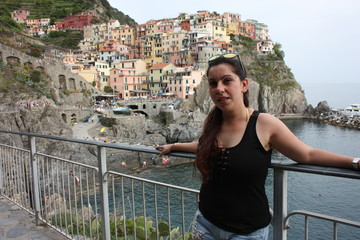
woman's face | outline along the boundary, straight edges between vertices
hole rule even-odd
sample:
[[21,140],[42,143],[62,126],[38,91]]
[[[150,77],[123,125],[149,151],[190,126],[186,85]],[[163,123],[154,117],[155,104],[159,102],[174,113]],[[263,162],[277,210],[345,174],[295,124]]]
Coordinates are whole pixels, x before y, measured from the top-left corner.
[[244,106],[243,97],[243,93],[248,90],[248,80],[246,79],[241,82],[240,77],[233,72],[233,67],[228,64],[224,63],[211,67],[208,72],[209,93],[213,102],[218,107],[222,110],[226,110],[239,109],[235,107]]

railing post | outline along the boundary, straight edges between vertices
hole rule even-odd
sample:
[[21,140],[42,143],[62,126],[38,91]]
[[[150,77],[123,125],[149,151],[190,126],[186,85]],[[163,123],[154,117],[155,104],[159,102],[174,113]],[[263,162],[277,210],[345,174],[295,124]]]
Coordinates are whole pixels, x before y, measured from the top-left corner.
[[39,225],[40,215],[40,200],[39,183],[38,166],[38,162],[36,156],[36,148],[35,137],[33,136],[29,136],[30,152],[30,157],[32,176],[32,193],[30,187],[29,191],[31,192],[32,204],[33,209],[34,209],[36,221],[36,225]]
[[111,239],[110,235],[110,228],[109,209],[108,188],[108,183],[106,174],[107,170],[106,157],[106,150],[104,147],[98,146],[98,162],[99,174],[100,192],[101,206],[102,230],[102,235],[104,240],[106,240]]
[[274,179],[273,183],[274,185],[273,204],[274,208],[273,223],[273,239],[280,240],[287,240],[287,233],[285,227],[285,218],[287,214],[287,204],[288,206],[287,197],[287,178],[288,172],[285,170],[281,170],[274,167]]
[[0,152],[0,194],[1,196],[4,192],[4,184],[3,177],[4,179],[3,165],[5,161],[4,158],[3,154],[3,150],[1,147]]

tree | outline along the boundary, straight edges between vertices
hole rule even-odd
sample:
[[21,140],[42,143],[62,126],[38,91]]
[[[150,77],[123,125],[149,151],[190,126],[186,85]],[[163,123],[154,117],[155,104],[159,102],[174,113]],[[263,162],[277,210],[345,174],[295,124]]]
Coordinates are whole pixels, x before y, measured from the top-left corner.
[[105,86],[104,88],[104,92],[107,93],[113,93],[113,89],[109,86]]
[[284,59],[285,55],[284,51],[281,50],[282,47],[280,43],[275,43],[273,47],[274,52],[277,57],[282,60]]

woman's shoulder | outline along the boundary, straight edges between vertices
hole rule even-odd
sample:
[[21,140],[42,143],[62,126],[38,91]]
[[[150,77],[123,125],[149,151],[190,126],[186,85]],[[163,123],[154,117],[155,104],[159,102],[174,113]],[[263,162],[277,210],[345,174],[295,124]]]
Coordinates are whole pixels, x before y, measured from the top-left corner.
[[273,115],[268,113],[259,112],[258,116],[258,120],[259,124],[265,124],[269,126],[273,126],[278,124],[282,124],[282,121],[280,119]]

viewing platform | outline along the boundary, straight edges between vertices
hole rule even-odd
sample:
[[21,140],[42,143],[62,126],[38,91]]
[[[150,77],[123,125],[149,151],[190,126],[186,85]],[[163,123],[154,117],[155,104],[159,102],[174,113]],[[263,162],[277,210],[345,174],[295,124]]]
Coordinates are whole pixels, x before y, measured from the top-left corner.
[[[92,239],[135,239],[159,239],[163,237],[173,239],[189,239],[192,220],[196,209],[199,196],[199,190],[167,184],[113,171],[107,167],[107,149],[115,149],[133,153],[138,160],[158,155],[159,151],[150,146],[114,144],[30,133],[0,130],[1,139],[28,140],[29,148],[0,144],[0,201],[1,205],[0,236],[6,239]],[[360,178],[360,172],[354,170],[298,164],[292,162],[272,161],[271,166],[273,181],[273,202],[270,206],[273,210],[273,219],[270,228],[270,240],[288,240],[288,232],[293,226],[288,222],[295,222],[294,227],[302,226],[303,230],[298,239],[308,239],[309,231],[313,230],[313,219],[321,219],[321,226],[332,232],[332,239],[337,239],[342,233],[352,231],[357,237],[360,230],[360,219],[346,219],[304,209],[288,211],[288,203],[292,198],[288,196],[288,172],[295,172],[302,174],[314,174],[319,176],[336,177],[340,181],[345,179],[353,181],[353,186],[357,186]],[[64,144],[92,146],[96,150],[97,161],[96,166],[77,162],[57,156],[48,155],[37,150],[39,143],[45,141],[54,144],[58,142]],[[173,152],[171,156],[193,159],[196,155],[182,152]],[[300,222],[293,220],[295,216],[304,220]],[[23,210],[13,212],[19,205]]]
[[45,240],[49,239],[56,240],[64,240],[68,238],[51,228],[44,224],[40,226],[36,226],[35,216],[31,214],[25,210],[21,208],[14,203],[2,196],[0,196],[0,239],[5,239],[28,240],[32,239]]

